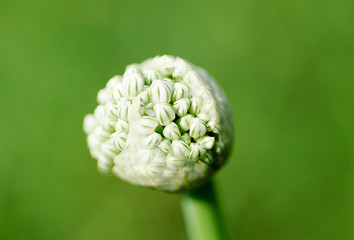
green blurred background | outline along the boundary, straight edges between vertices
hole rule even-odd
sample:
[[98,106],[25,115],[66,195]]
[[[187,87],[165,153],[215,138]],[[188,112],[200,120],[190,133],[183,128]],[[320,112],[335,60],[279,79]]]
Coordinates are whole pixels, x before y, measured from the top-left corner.
[[122,74],[125,66],[161,54],[178,55],[208,70],[225,90],[234,111],[237,138],[232,157],[215,179],[231,239],[290,239],[354,239],[354,36],[354,5],[352,0],[343,1],[315,0],[285,1],[238,0],[234,1],[164,1],[64,0],[58,1],[36,0],[0,0],[0,127],[0,239],[86,239],[186,239],[178,196],[132,186],[116,178],[104,177],[97,172],[95,160],[90,157],[82,128],[83,116],[95,109],[97,92],[113,74]]

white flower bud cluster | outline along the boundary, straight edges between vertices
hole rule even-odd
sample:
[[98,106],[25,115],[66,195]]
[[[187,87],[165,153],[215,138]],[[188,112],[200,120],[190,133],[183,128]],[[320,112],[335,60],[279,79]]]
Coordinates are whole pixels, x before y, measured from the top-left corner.
[[97,159],[99,170],[104,173],[112,173],[131,183],[167,191],[174,192],[189,190],[200,185],[224,163],[231,149],[233,137],[232,116],[224,95],[211,76],[204,70],[195,66],[180,58],[166,55],[146,60],[142,63],[128,66],[123,76],[116,76],[110,79],[105,88],[98,92],[97,100],[99,104],[93,114],[88,114],[84,120],[84,129],[87,134],[88,145],[92,156]]

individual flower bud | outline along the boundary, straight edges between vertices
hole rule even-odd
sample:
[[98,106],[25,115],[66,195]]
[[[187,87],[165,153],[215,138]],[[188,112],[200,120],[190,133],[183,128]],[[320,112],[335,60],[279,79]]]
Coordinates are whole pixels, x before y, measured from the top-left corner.
[[201,161],[202,161],[209,165],[213,163],[214,161],[214,159],[212,153],[209,151],[208,150],[204,158],[201,159]]
[[109,138],[111,134],[110,132],[103,129],[101,128],[103,127],[97,127],[92,134],[98,141],[103,142],[109,139]]
[[188,144],[188,145],[191,144],[191,138],[189,134],[187,133],[186,133],[181,136],[181,140]]
[[180,131],[179,130],[177,125],[173,122],[172,122],[163,129],[163,135],[167,138],[171,140],[178,140],[181,135]]
[[162,175],[164,169],[165,168],[159,165],[151,165],[148,167],[148,171],[150,174],[151,175],[155,177],[158,177]]
[[138,120],[136,125],[136,129],[140,134],[147,135],[151,134],[156,131],[155,130],[158,125],[158,121],[154,118],[153,117],[143,116],[142,118]]
[[206,148],[199,144],[192,143],[191,145],[191,149],[189,157],[191,159],[194,161],[196,161],[204,159],[206,155]]
[[110,116],[105,116],[102,121],[102,128],[107,131],[113,131],[115,129],[116,119],[117,118],[108,117]]
[[94,111],[94,115],[98,122],[101,122],[103,119],[105,115],[105,106],[103,105],[98,105]]
[[166,163],[167,167],[172,170],[177,170],[181,168],[186,165],[187,161],[186,162],[186,158],[182,158],[170,156],[170,157],[167,158]]
[[149,93],[150,94],[150,98],[153,103],[169,103],[171,100],[171,87],[169,82],[164,80],[155,80],[151,85]]
[[[103,153],[102,155],[102,153],[98,153],[98,155],[96,156],[98,160],[98,162],[99,162],[106,165],[107,166],[111,166],[112,164],[112,157],[107,155],[108,154]],[[112,147],[115,148],[115,146]],[[109,153],[108,151],[107,153]]]
[[177,175],[177,171],[176,171],[177,169],[166,168],[163,172],[162,176],[168,178],[175,178]]
[[218,124],[214,121],[210,121],[207,123],[207,127],[208,131],[212,131],[214,133],[219,134],[220,132],[220,125]]
[[122,79],[122,77],[117,75],[115,76],[114,76],[111,78],[109,80],[106,85],[106,88],[110,90],[112,90],[116,85],[121,83]]
[[206,127],[205,123],[201,120],[197,118],[195,118],[191,121],[190,128],[190,133],[189,131],[190,136],[194,138],[198,138],[205,135],[206,131]]
[[160,78],[159,74],[156,72],[152,70],[143,70],[143,73],[146,81],[144,82],[148,85],[151,85],[152,82]]
[[176,61],[174,57],[166,55],[163,56],[162,56],[158,59],[157,60],[157,64],[159,67],[159,71],[164,75],[171,75],[173,72],[176,65]]
[[118,112],[118,106],[115,104],[107,104],[105,107],[105,111],[104,118],[109,118],[113,119],[117,118]]
[[162,141],[159,145],[160,150],[164,152],[165,153],[170,153],[172,150],[171,141],[168,139],[166,139]]
[[197,143],[202,145],[203,146],[207,149],[212,149],[212,148],[214,145],[215,141],[215,137],[205,136],[202,137],[198,139],[197,138]]
[[181,117],[185,115],[186,115],[190,105],[190,100],[188,98],[185,98],[178,100],[173,104],[173,108],[176,112],[177,115]]
[[109,139],[107,142],[103,143],[101,147],[102,151],[106,156],[111,157],[112,157],[119,153],[120,151],[116,146],[114,140],[115,139]]
[[187,131],[190,129],[190,125],[191,121],[195,118],[193,116],[189,114],[190,115],[186,115],[181,118],[180,117],[179,124],[182,130]]
[[111,136],[114,141],[115,146],[116,146],[118,150],[119,148],[119,151],[121,151],[125,148],[126,144],[127,136],[127,132],[123,132],[123,131],[121,132],[116,132]]
[[125,70],[123,77],[123,80],[125,76],[132,74],[140,74],[141,76],[141,69],[139,65],[137,64],[130,64],[132,65],[128,65]]
[[178,83],[174,84],[174,90],[172,96],[172,101],[174,102],[183,98],[189,98],[190,96],[190,91],[188,86],[182,83]]
[[120,99],[124,96],[124,92],[122,83],[118,83],[113,87],[112,88],[112,98],[115,103],[119,102]]
[[91,151],[91,155],[93,155],[92,153],[94,149],[99,148],[102,143],[100,140],[100,139],[97,138],[95,134],[90,134],[87,138],[87,142],[89,147]]
[[84,119],[84,130],[86,134],[89,134],[93,132],[98,125],[97,121],[94,116],[93,114],[87,114]]
[[152,103],[147,103],[149,104],[145,105],[144,109],[144,113],[148,116],[152,117],[156,117],[156,115],[154,109],[154,104]]
[[197,89],[194,92],[195,96],[196,96],[203,99],[208,99],[210,98],[210,94],[208,90],[204,87],[201,87]]
[[185,74],[190,70],[190,67],[185,63],[186,62],[181,59],[177,58],[176,65],[175,69],[172,75],[173,75],[174,78],[180,80],[178,79],[182,79]]
[[192,98],[191,100],[190,109],[189,107],[189,112],[195,115],[198,115],[199,111],[200,113],[200,109],[202,105],[202,104],[201,100],[198,98]]
[[124,90],[128,96],[132,96],[132,97],[136,96],[141,92],[144,90],[144,84],[145,80],[144,79],[140,74],[136,73],[132,73],[123,76],[123,84]]
[[162,136],[159,134],[155,132],[151,134],[144,139],[144,145],[150,147],[158,145],[162,140]]
[[158,103],[156,104],[155,104],[154,108],[156,116],[156,117],[161,125],[164,126],[165,126],[171,123],[175,118],[175,112],[171,105],[162,103]]
[[128,120],[130,105],[131,107],[131,103],[130,101],[122,100],[117,104],[118,109],[117,114],[118,118],[119,118],[126,121]]
[[174,140],[172,143],[172,148],[173,154],[174,156],[179,158],[188,157],[190,153],[190,149],[188,145],[184,142],[179,140]]
[[106,104],[108,101],[110,97],[108,92],[105,88],[100,90],[99,91],[97,97],[97,102],[100,104]]
[[141,102],[145,104],[148,104],[150,100],[149,94],[148,91],[144,90],[146,91],[141,92],[138,96],[139,96]]
[[122,132],[120,131],[128,132],[129,130],[129,126],[128,122],[124,121],[125,120],[118,119],[118,120],[115,125],[115,128],[116,132]]
[[210,117],[210,116],[211,115],[206,112],[201,112],[197,115],[197,119],[198,118],[204,121],[205,122],[209,121]]

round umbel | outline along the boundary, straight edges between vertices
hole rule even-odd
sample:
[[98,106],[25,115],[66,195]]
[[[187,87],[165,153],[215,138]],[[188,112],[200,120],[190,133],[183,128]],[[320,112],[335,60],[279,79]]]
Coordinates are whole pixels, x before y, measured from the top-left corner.
[[139,64],[129,65],[122,76],[115,76],[109,80],[105,88],[98,92],[97,100],[99,104],[92,114],[85,115],[84,124],[84,129],[87,134],[87,141],[91,155],[97,160],[99,172],[116,175],[131,183],[170,192],[177,192],[191,190],[201,185],[225,162],[230,151],[233,139],[233,122],[230,108],[223,92],[212,77],[203,69],[195,66],[183,59],[176,57],[164,55],[149,59]]

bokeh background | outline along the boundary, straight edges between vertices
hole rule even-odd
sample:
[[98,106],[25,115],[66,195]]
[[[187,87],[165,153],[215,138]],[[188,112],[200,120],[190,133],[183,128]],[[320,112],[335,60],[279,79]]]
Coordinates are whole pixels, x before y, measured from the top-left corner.
[[0,195],[0,239],[76,239],[164,239],[186,239],[178,196],[132,186],[116,178],[104,177],[97,172],[95,161],[89,155],[82,127],[83,116],[95,109],[97,92],[111,76],[123,73],[125,65],[161,54],[177,55],[207,69],[219,82],[225,91],[233,108],[237,136],[229,163],[215,177],[223,212],[231,239],[267,240],[354,239],[354,57],[354,5],[352,0],[331,0],[267,1],[256,0],[216,1],[194,0],[190,1],[74,0],[49,1],[45,0],[0,0],[0,7]]

